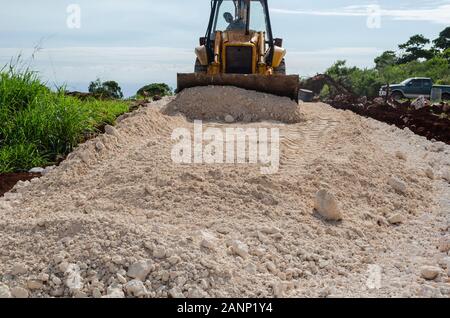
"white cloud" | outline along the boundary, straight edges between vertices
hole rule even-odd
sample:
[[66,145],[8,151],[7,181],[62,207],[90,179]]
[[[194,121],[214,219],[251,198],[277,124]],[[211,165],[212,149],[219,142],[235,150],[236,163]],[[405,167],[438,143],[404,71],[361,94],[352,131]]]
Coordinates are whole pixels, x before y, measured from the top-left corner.
[[[394,20],[409,21],[422,21],[447,25],[450,24],[450,4],[444,4],[433,8],[403,9],[387,9],[380,7],[379,14],[383,17],[387,17]],[[362,6],[349,6],[334,10],[313,10],[309,11],[305,10],[297,10],[273,8],[270,12],[281,14],[295,14],[302,15],[325,16],[352,17],[366,17],[369,15],[369,11],[373,12],[374,5],[364,5]]]

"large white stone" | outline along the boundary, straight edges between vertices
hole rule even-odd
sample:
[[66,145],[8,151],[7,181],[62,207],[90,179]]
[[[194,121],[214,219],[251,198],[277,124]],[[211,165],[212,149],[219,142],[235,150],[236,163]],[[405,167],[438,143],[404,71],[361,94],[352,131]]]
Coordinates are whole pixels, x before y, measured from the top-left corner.
[[20,287],[15,287],[11,289],[11,293],[13,297],[18,298],[27,298],[29,297],[29,293],[27,289]]
[[30,168],[29,173],[40,173],[42,174],[45,169],[41,167],[36,167],[31,169]]
[[225,118],[225,122],[228,123],[232,123],[236,120],[232,117],[234,116],[228,115],[226,115]]
[[424,279],[429,280],[433,280],[440,274],[441,270],[439,267],[433,266],[423,266],[421,269],[421,275]]
[[396,214],[388,218],[388,221],[389,223],[394,225],[403,223],[407,220],[406,219],[403,215],[399,214]]
[[394,177],[391,177],[388,182],[389,185],[396,191],[400,193],[404,194],[407,192],[407,188],[406,183],[399,179]]
[[238,240],[235,240],[232,245],[232,249],[235,254],[240,256],[245,259],[246,258],[249,256],[248,246],[244,243]]
[[423,108],[428,105],[428,103],[424,96],[420,95],[422,96],[420,96],[412,102],[411,101],[411,106],[412,106],[417,110]]
[[425,171],[426,176],[430,179],[433,180],[435,179],[434,170],[430,167],[428,167]]
[[211,250],[214,250],[216,247],[217,238],[211,233],[207,231],[201,231],[200,234],[200,240],[201,238],[200,244],[201,246]]
[[341,220],[342,216],[339,205],[334,195],[323,188],[322,190],[318,191],[316,195],[315,204],[315,210],[322,216],[327,220],[336,221]]
[[137,297],[143,297],[147,296],[148,293],[142,281],[136,279],[130,281],[124,285],[127,295]]
[[0,298],[11,298],[11,293],[8,286],[4,284],[0,283]]
[[145,279],[150,272],[151,270],[151,265],[150,261],[147,261],[143,260],[133,264],[128,268],[127,275],[128,276],[132,278],[142,280],[140,281],[145,281]]
[[38,290],[43,288],[43,282],[40,280],[36,279],[32,279],[27,281],[27,288],[31,290]]
[[69,264],[65,272],[65,274],[67,277],[65,283],[66,287],[68,287],[71,293],[74,293],[81,290],[83,287],[83,280],[80,273],[80,269],[78,265],[74,264]]
[[117,137],[121,136],[119,134],[119,133],[115,127],[108,125],[106,125],[105,128],[105,132],[108,136],[109,135]]

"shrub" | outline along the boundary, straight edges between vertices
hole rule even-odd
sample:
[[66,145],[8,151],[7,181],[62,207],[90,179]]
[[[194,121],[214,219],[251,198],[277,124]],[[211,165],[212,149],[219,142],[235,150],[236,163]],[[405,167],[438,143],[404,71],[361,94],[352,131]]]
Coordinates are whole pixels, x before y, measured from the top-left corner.
[[138,90],[136,94],[137,97],[153,97],[157,95],[162,97],[164,96],[168,96],[172,95],[172,90],[167,84],[163,83],[152,83],[154,84],[147,85]]
[[0,73],[0,118],[1,122],[0,129],[0,172],[6,172],[27,170],[33,167],[54,163],[61,157],[65,156],[80,142],[84,141],[85,135],[93,133],[104,124],[112,124],[116,117],[129,110],[128,102],[109,100],[97,100],[93,99],[82,101],[76,98],[64,95],[62,91],[56,93],[52,92],[41,83],[37,75],[29,70],[21,71],[10,68]]
[[118,83],[114,81],[110,81],[102,82],[99,78],[95,81],[90,83],[89,87],[88,89],[90,93],[100,97],[101,98],[117,99],[121,99],[123,98],[123,94],[121,89]]

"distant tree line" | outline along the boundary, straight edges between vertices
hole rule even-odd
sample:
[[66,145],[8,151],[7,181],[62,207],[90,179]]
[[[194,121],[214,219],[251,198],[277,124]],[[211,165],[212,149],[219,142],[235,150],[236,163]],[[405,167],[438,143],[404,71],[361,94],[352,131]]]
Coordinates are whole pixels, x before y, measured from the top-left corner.
[[[440,36],[432,41],[420,34],[414,35],[406,42],[398,46],[398,51],[386,51],[374,59],[375,67],[372,68],[361,69],[357,67],[350,67],[346,65],[346,61],[340,60],[328,69],[326,73],[345,86],[351,89],[357,94],[362,96],[373,97],[377,96],[380,86],[387,84],[397,83],[411,77],[430,77],[438,84],[450,84],[450,27],[446,27],[439,35]],[[331,92],[332,88],[325,87],[322,96],[328,96]]]
[[[103,82],[99,79],[90,83],[88,90],[90,94],[97,98],[106,99],[123,99],[124,96],[121,88],[116,81],[107,81]],[[145,86],[139,89],[136,94],[134,98],[152,98],[156,96],[162,97],[169,96],[173,94],[172,90],[167,84],[163,83],[154,83]]]

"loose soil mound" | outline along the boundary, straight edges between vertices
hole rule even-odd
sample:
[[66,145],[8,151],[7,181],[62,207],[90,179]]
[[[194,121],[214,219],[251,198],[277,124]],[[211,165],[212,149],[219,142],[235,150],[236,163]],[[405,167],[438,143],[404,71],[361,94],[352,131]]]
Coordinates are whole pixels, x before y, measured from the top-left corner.
[[298,104],[286,97],[280,97],[268,94],[231,87],[210,86],[208,87],[198,87],[184,90],[170,103],[164,108],[163,113],[171,115],[180,113],[191,119],[237,122],[255,122],[271,120],[287,123],[297,123],[303,121],[304,117]]

